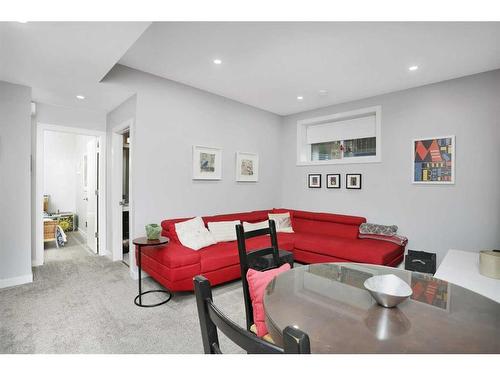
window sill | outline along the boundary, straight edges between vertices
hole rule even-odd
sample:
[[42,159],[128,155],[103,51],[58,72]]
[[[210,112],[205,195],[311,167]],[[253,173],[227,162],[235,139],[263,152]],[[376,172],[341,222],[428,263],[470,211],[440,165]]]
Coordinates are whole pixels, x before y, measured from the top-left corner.
[[296,166],[312,166],[333,165],[337,165],[356,164],[379,163],[382,161],[380,156],[378,157],[372,157],[366,158],[360,157],[353,160],[348,160],[344,159],[336,160],[314,161],[297,161]]

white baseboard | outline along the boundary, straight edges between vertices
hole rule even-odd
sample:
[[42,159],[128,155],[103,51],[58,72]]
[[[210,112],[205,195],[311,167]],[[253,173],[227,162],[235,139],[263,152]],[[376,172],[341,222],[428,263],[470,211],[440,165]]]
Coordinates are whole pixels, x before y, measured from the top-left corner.
[[87,236],[86,231],[82,230],[79,226],[77,229],[78,233],[79,231],[81,235],[85,237]]
[[111,259],[112,260],[113,260],[112,257],[112,253],[105,249],[104,250],[100,250],[99,253],[100,256],[105,256]]
[[0,279],[0,288],[4,288],[9,287],[20,285],[33,282],[33,277],[32,273],[25,275],[7,279]]

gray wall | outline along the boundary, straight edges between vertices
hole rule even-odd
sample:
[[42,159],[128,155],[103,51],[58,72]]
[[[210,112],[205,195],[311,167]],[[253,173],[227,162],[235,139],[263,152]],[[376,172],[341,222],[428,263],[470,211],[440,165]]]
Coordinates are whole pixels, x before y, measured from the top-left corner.
[[[142,234],[146,223],[159,223],[161,219],[194,215],[203,215],[270,208],[280,201],[279,179],[281,143],[281,117],[216,95],[187,86],[121,66],[116,66],[103,82],[121,84],[137,93],[135,134],[132,143],[133,162],[132,171],[133,191],[135,202],[135,235]],[[219,181],[192,181],[192,149],[193,145],[215,146],[223,149],[223,179]],[[260,181],[256,183],[235,183],[235,151],[257,152],[260,157]]]
[[106,127],[107,131],[111,131],[113,127],[117,126],[130,119],[135,119],[136,109],[136,95],[133,95],[128,99],[107,114]]
[[[281,186],[281,202],[284,207],[358,215],[366,217],[370,222],[399,225],[400,233],[409,237],[409,248],[437,252],[439,263],[449,248],[475,251],[500,247],[500,70],[485,73],[311,111],[285,117],[283,121],[282,142],[282,156],[283,182]],[[296,124],[298,120],[356,109],[376,105],[382,105],[382,163],[300,167],[296,166]],[[443,135],[456,135],[456,184],[449,186],[412,185],[412,139]],[[342,173],[342,189],[307,189],[306,184],[307,174],[313,172],[324,174],[329,173]],[[345,190],[345,173],[363,173],[362,190]]]
[[31,277],[31,210],[30,191],[31,187],[30,166],[31,140],[31,111],[30,107],[31,89],[27,87],[0,81],[0,213],[0,275],[0,287],[18,283],[29,282]]

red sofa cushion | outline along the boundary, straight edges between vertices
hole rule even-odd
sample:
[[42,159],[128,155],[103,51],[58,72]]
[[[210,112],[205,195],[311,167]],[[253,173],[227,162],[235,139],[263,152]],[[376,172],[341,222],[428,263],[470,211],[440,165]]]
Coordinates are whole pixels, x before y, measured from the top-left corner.
[[198,252],[187,248],[179,244],[170,242],[169,244],[162,247],[145,247],[142,249],[142,253],[169,268],[175,268],[200,263],[200,256]]
[[[201,272],[207,272],[235,265],[239,265],[239,258],[237,242],[235,241],[218,243],[199,250],[201,265]],[[260,249],[270,247],[270,240],[269,236],[260,236],[249,239],[246,241],[247,251],[251,251]],[[278,242],[279,248],[283,250],[292,251],[294,247],[294,242],[288,238],[278,235]]]
[[401,247],[393,243],[368,239],[353,239],[322,235],[301,233],[296,233],[295,246],[297,249],[322,254],[333,257],[349,260],[355,262],[375,264],[384,264],[389,262],[395,258],[401,251]]
[[366,222],[366,218],[362,217],[336,214],[316,212],[312,212],[296,210],[291,210],[294,214],[294,216],[298,218],[319,221],[330,222],[342,224],[353,225],[358,226]]
[[181,244],[180,240],[178,237],[175,226],[176,223],[170,223],[169,222],[167,231],[168,231],[167,237],[173,242],[179,244]]
[[[180,266],[174,268],[170,268],[165,265],[153,257],[152,251],[148,253],[145,252],[146,248],[144,248],[142,256],[142,266],[143,270],[153,277],[158,281],[160,280],[156,278],[157,275],[161,275],[162,279],[177,283],[179,281],[187,278],[192,280],[193,275],[197,275],[201,273],[200,268],[200,263],[198,262],[192,264]],[[171,286],[167,286],[168,289]]]
[[212,245],[199,250],[201,266],[201,272],[206,272],[224,268],[232,265],[239,264],[239,259],[237,247],[237,243],[234,241],[230,242],[223,242]]
[[304,232],[309,234],[326,235],[353,239],[357,238],[360,224],[366,222],[366,219],[362,217],[351,216],[323,213],[319,213],[293,210],[293,226],[295,232]]
[[238,220],[253,223],[269,219],[268,217],[269,210],[263,210],[259,211],[244,212],[231,214],[225,214],[210,216],[202,217],[206,225],[208,222],[231,221]]

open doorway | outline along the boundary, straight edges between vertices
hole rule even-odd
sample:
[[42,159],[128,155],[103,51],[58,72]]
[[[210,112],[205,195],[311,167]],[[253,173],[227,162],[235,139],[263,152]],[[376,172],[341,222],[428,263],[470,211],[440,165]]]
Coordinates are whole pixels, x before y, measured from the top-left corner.
[[43,193],[44,197],[43,205],[44,243],[44,251],[50,253],[57,249],[62,249],[68,243],[80,243],[92,253],[98,253],[98,213],[97,194],[99,163],[98,148],[98,140],[96,136],[84,135],[54,131],[45,131],[44,137]]
[[126,129],[125,133],[123,133],[123,152],[122,193],[122,236],[123,262],[128,266],[130,266],[129,257],[130,244],[129,213],[130,213],[129,200],[130,162],[130,129]]
[[136,265],[129,249],[134,249],[131,245],[132,240],[133,216],[132,172],[133,138],[133,119],[129,119],[111,129],[111,177],[110,181],[111,193],[111,243],[113,260],[121,260],[133,270]]
[[104,197],[101,193],[104,189],[104,146],[105,136],[104,132],[50,125],[39,124],[37,128],[36,181],[36,249],[34,265],[42,265],[48,259],[66,258],[75,252],[69,251],[69,247],[80,250],[80,255],[105,254],[105,224],[105,204]]

